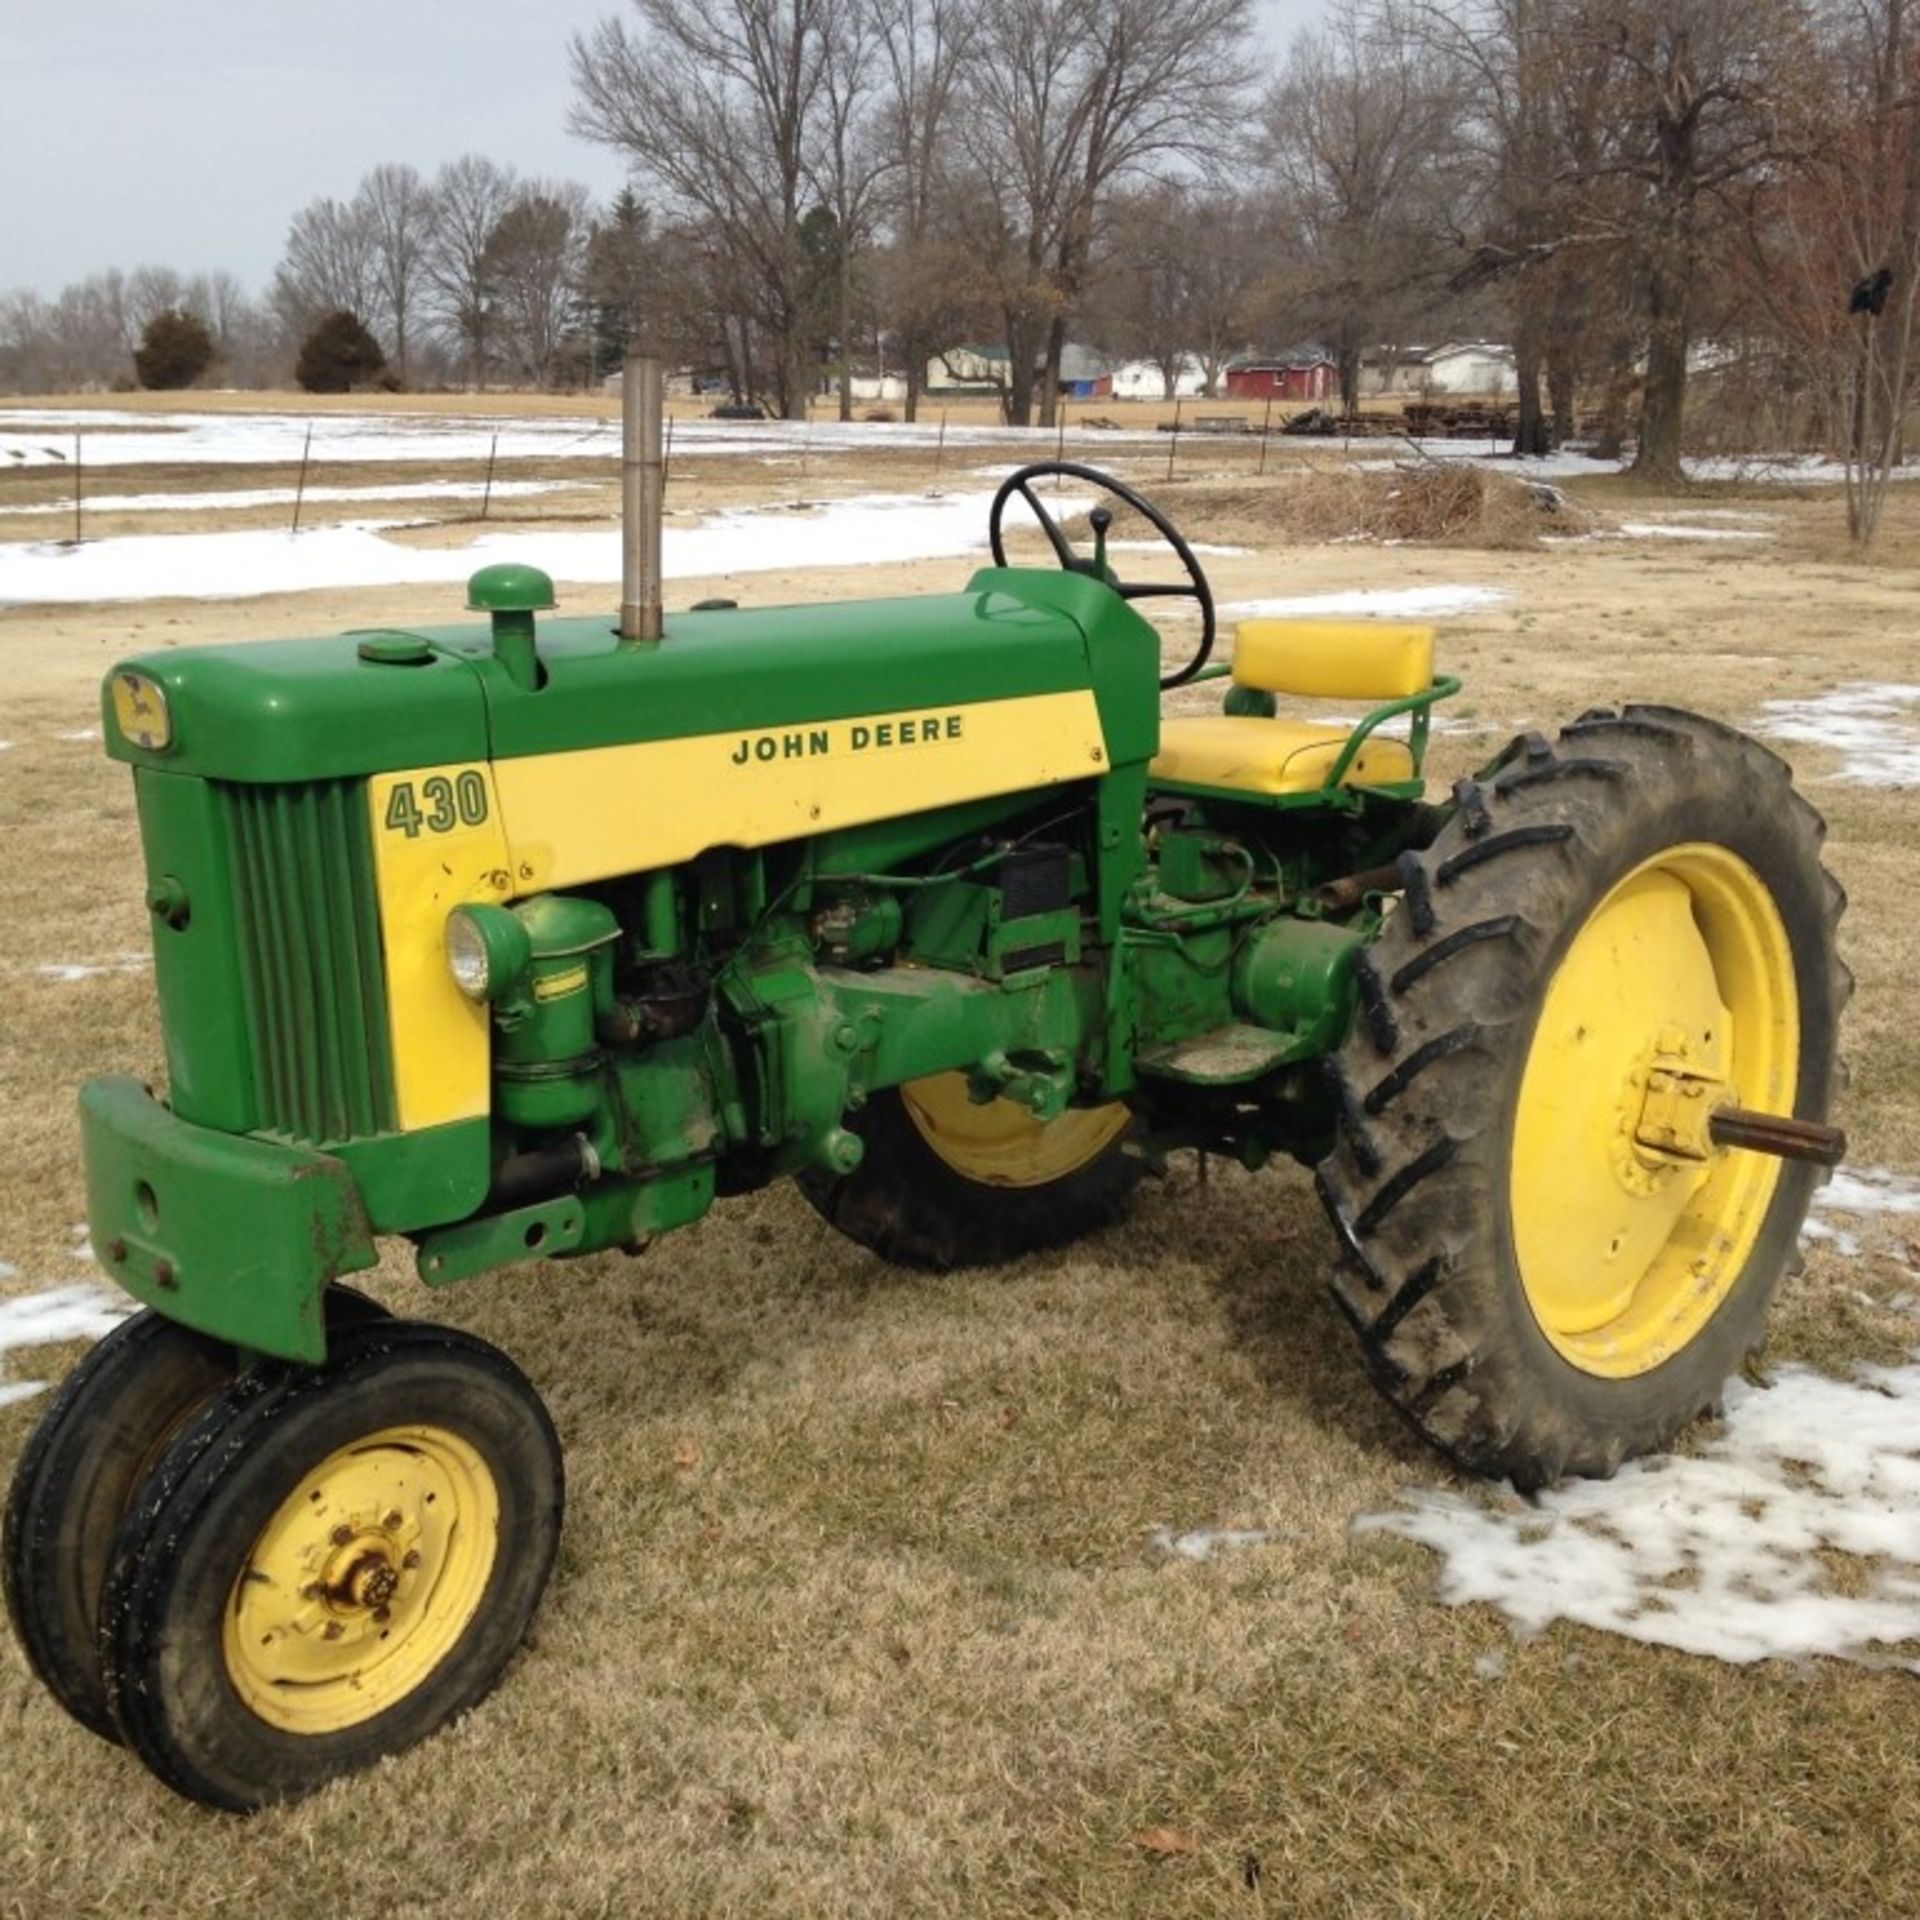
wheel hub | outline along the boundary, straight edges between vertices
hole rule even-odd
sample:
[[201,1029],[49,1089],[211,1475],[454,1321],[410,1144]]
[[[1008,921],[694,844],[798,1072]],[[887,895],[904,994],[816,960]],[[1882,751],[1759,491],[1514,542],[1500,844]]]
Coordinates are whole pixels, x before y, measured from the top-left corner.
[[445,1429],[393,1429],[327,1456],[289,1493],[258,1538],[227,1609],[223,1638],[229,1676],[247,1707],[271,1724],[301,1733],[329,1733],[369,1718],[417,1686],[454,1645],[480,1605],[497,1554],[499,1499],[484,1461],[464,1438]]
[[1797,997],[1791,953],[1778,909],[1752,868],[1723,846],[1677,845],[1634,869],[1607,893],[1576,932],[1547,985],[1516,1104],[1511,1183],[1514,1250],[1527,1301],[1544,1336],[1573,1365],[1604,1378],[1628,1378],[1661,1365],[1704,1329],[1753,1249],[1778,1182],[1778,1164],[1757,1154],[1726,1152],[1714,1132],[1714,1117],[1746,1094],[1774,1112],[1791,1112],[1797,1073]]
[[355,1563],[337,1588],[329,1583],[327,1597],[334,1605],[370,1612],[386,1608],[400,1585],[400,1572],[381,1551],[374,1551]]

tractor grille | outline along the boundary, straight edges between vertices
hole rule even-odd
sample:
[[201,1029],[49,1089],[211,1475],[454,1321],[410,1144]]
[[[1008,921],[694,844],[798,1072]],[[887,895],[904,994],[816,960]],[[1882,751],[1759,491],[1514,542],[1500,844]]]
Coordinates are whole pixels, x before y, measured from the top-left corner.
[[228,786],[225,791],[232,841],[236,923],[261,1129],[312,1144],[333,1143],[392,1130],[396,1122],[372,851],[363,782],[318,781],[274,787]]

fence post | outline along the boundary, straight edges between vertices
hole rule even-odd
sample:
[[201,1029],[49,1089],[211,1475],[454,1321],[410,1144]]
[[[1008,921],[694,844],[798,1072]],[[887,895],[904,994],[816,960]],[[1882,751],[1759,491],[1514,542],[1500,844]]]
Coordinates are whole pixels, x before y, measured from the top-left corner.
[[1170,437],[1166,478],[1170,482],[1174,475],[1174,465],[1180,431],[1182,399],[1176,395],[1176,409]]
[[313,429],[309,423],[306,432],[297,484],[291,529],[291,533],[298,534],[306,482]]
[[77,547],[82,541],[82,439],[80,427],[76,426],[74,437],[74,521],[73,544]]
[[479,517],[483,522],[487,520],[490,507],[491,490],[494,480],[499,434],[496,432],[492,435],[483,491],[483,499]]
[[1272,407],[1272,394],[1270,390],[1266,396],[1261,433],[1261,441],[1257,473],[1264,476],[1267,461]]

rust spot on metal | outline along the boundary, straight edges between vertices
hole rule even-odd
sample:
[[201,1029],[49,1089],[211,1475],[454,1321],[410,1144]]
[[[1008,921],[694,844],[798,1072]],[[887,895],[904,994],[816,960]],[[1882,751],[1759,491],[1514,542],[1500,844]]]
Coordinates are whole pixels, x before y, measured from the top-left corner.
[[156,1261],[153,1272],[154,1281],[161,1289],[170,1291],[177,1288],[178,1280],[173,1261],[163,1257]]

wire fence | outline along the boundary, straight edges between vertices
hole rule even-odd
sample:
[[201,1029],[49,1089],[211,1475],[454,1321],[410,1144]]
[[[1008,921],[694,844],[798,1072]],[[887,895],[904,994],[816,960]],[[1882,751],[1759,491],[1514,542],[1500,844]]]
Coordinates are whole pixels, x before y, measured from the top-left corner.
[[[368,418],[305,421],[280,462],[250,447],[244,461],[222,451],[215,431],[171,462],[117,459],[112,443],[123,428],[76,425],[54,463],[70,470],[64,499],[47,483],[52,446],[41,444],[39,463],[12,472],[42,497],[15,506],[0,491],[0,538],[22,527],[13,514],[69,514],[65,545],[81,545],[104,519],[119,528],[128,516],[286,505],[290,534],[403,501],[429,526],[595,520],[618,513],[620,422],[609,418],[560,434],[536,417],[471,427],[409,413],[393,416],[391,437],[368,431]],[[757,466],[755,496],[772,504],[812,490],[817,481],[943,487],[967,476],[987,481],[1018,465],[1046,461],[1112,468],[1138,483],[1257,479],[1331,454],[1407,455],[1392,415],[1331,422],[1317,410],[1280,407],[1268,395],[1249,402],[1176,399],[1169,418],[1129,417],[1132,405],[1060,407],[1050,428],[1010,429],[925,406],[915,421],[897,421],[885,407],[849,421],[811,404],[800,421],[669,412],[666,424],[666,481],[671,490],[702,474],[737,482],[739,461]],[[1498,455],[1508,443],[1496,429],[1473,449]],[[207,475],[229,468],[236,484],[207,492]],[[328,469],[351,469],[352,485],[330,481]],[[430,455],[416,443],[422,432],[433,435]],[[234,415],[244,429],[260,416]]]

